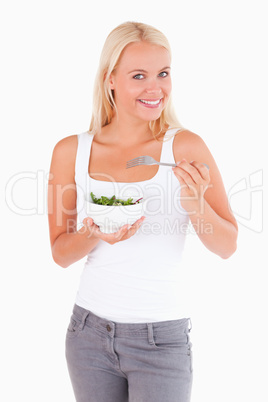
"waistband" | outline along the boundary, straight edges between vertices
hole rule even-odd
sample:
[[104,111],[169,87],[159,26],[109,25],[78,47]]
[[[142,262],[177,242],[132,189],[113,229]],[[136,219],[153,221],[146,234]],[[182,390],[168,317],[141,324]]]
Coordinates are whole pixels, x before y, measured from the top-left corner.
[[96,315],[90,311],[83,308],[75,304],[73,310],[73,314],[78,318],[81,323],[79,328],[82,329],[84,325],[92,326],[101,331],[112,336],[125,336],[130,335],[143,336],[147,336],[148,332],[153,330],[154,333],[161,332],[165,331],[170,332],[181,330],[186,330],[189,332],[191,331],[192,327],[190,318],[183,318],[181,319],[164,321],[139,323],[120,323],[105,319]]

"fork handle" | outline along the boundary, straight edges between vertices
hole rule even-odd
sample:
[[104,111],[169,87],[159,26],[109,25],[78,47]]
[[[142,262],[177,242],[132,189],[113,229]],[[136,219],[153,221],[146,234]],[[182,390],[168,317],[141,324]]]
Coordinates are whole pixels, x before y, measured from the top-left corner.
[[167,166],[176,167],[177,165],[178,164],[170,163],[165,163],[159,162],[158,164],[162,166]]
[[[165,163],[159,162],[158,164],[162,166],[166,166],[177,167],[177,164],[171,163]],[[208,170],[209,168],[209,166],[207,164],[203,163],[203,166],[204,164],[207,168]]]

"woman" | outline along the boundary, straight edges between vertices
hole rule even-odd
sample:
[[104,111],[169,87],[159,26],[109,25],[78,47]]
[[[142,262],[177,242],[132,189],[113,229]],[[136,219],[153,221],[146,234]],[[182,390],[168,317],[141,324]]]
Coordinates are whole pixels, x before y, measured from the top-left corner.
[[[223,258],[231,256],[236,248],[237,224],[228,206],[228,201],[218,168],[206,145],[199,136],[181,127],[173,111],[171,103],[170,47],[164,35],[153,27],[144,24],[128,22],[117,27],[109,35],[104,45],[95,86],[92,120],[89,132],[63,138],[55,147],[53,152],[48,196],[49,204],[49,220],[52,255],[57,264],[66,267],[87,256],[66,339],[66,355],[70,376],[77,401],[121,402],[125,401],[164,402],[185,402],[190,400],[192,380],[191,343],[189,339],[190,321],[184,314],[185,307],[179,296],[180,264],[189,219],[203,244],[210,250]],[[85,212],[84,200],[92,192],[104,195],[115,190],[120,194],[129,189],[143,194],[147,201],[146,214],[132,225],[124,225],[116,233],[104,234]],[[159,161],[177,162],[177,167],[140,166],[126,170],[126,161],[141,155],[149,155]]]

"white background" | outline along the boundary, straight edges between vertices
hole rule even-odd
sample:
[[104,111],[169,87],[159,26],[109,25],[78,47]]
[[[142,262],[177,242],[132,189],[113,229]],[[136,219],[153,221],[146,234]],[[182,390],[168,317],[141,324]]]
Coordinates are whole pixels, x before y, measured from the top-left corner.
[[127,20],[135,20],[151,24],[163,31],[170,41],[173,52],[173,96],[177,114],[183,125],[201,136],[210,148],[220,168],[231,204],[239,223],[238,250],[229,260],[222,260],[205,249],[195,235],[189,233],[182,272],[183,290],[193,325],[192,336],[194,363],[194,380],[192,401],[221,402],[253,401],[268,402],[267,365],[268,353],[266,251],[267,227],[264,223],[265,186],[267,163],[265,139],[267,135],[267,70],[267,17],[264,0],[191,1],[97,1],[14,1],[10,0],[0,11],[1,49],[1,154],[2,208],[1,320],[1,339],[2,391],[5,402],[23,400],[30,402],[43,402],[74,401],[64,356],[65,333],[75,297],[83,262],[82,260],[65,270],[56,265],[51,258],[46,210],[46,183],[53,147],[61,138],[88,130],[90,120],[93,83],[102,46],[107,35],[117,25]]

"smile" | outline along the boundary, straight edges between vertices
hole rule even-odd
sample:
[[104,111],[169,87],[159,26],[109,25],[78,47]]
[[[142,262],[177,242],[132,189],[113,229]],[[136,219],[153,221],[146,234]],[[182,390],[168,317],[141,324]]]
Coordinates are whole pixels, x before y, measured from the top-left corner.
[[160,99],[154,100],[150,100],[138,99],[139,102],[146,106],[151,107],[155,107],[159,106],[162,100],[162,98]]

